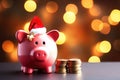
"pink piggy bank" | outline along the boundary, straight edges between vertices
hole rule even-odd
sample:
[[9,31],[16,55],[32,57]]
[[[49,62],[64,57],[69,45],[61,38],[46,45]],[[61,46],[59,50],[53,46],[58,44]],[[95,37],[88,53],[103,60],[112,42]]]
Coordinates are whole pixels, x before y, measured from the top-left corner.
[[46,28],[44,27],[43,26],[42,22],[40,20],[36,15],[32,20],[29,27],[29,33],[28,33],[23,30],[18,30],[15,35],[15,36],[18,41],[18,57],[20,62],[22,66],[21,65],[21,70],[25,73],[31,73],[35,70],[33,69],[37,69],[42,72],[47,73],[51,73],[52,71],[52,66],[54,63],[56,59],[57,55],[57,47],[55,42],[58,38],[59,36],[59,32],[56,30],[52,30],[47,33],[46,32]]

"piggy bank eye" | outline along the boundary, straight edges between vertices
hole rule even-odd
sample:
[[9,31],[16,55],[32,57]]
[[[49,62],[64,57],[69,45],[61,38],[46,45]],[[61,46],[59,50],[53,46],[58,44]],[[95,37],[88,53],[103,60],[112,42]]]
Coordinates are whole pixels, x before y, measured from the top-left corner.
[[44,46],[46,44],[44,40],[43,43]]
[[38,41],[35,41],[35,45],[38,45]]

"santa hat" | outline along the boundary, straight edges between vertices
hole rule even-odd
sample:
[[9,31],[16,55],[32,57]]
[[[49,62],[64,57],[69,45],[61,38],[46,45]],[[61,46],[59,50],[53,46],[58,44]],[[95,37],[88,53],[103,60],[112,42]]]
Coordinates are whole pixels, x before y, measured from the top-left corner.
[[32,20],[30,24],[29,29],[30,33],[37,34],[42,34],[46,33],[46,29],[43,25],[40,19],[38,18],[40,17],[35,16]]

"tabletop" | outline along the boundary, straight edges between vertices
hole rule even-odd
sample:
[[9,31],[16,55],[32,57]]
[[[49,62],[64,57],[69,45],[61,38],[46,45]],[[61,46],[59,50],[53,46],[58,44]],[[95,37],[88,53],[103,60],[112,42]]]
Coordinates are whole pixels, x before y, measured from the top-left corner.
[[18,63],[0,63],[0,80],[120,80],[120,62],[109,62],[93,63],[84,63],[83,61],[81,68],[82,68],[81,70],[81,74],[69,74],[71,73],[63,74],[57,74],[53,72],[54,73],[48,74],[34,73],[30,75],[25,74],[20,71],[20,64]]

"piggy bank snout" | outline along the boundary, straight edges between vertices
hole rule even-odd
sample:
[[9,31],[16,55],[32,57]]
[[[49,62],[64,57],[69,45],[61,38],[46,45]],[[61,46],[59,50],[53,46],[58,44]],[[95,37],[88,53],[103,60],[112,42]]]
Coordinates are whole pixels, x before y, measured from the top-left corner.
[[36,60],[41,61],[45,60],[47,56],[47,53],[45,51],[41,50],[38,50],[34,52],[33,55]]

